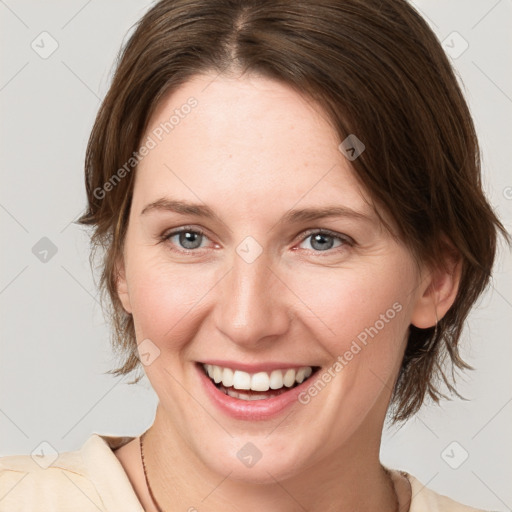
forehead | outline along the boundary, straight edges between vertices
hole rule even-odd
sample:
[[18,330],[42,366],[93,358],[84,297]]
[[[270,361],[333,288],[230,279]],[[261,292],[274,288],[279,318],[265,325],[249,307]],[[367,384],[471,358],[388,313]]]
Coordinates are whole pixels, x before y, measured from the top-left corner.
[[349,162],[338,149],[339,137],[329,123],[323,111],[310,100],[285,84],[260,76],[247,76],[235,78],[207,74],[197,76],[163,98],[149,121],[144,140],[152,140],[154,146],[142,160],[137,168],[134,202],[153,200],[165,194],[189,200],[236,204],[248,214],[261,210],[288,209],[299,200],[302,206],[341,203],[345,206],[368,211],[368,197],[355,177]]

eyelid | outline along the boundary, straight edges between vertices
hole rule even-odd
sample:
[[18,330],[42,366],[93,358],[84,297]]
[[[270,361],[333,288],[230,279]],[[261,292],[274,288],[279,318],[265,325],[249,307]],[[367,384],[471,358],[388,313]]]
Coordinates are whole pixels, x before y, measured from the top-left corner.
[[[300,244],[301,243],[314,234],[323,234],[339,240],[345,245],[353,246],[357,244],[354,239],[347,235],[324,228],[312,228],[305,231],[303,231],[297,236],[295,245]],[[165,232],[160,236],[161,242],[169,241],[170,238],[180,233],[189,231],[199,234],[204,237],[210,239],[205,230],[197,226],[189,225],[184,225]],[[177,252],[190,253],[199,252],[199,249],[194,249],[178,248]],[[337,250],[340,247],[324,251],[312,251],[313,252],[320,255],[324,252],[327,254],[331,254]]]
[[[323,228],[314,228],[301,233],[299,240],[300,243],[308,238],[312,235],[316,234],[320,234],[327,235],[333,238],[336,238],[349,245],[354,245],[356,244],[355,240],[351,237],[347,235]],[[323,251],[314,251],[319,253]],[[324,252],[329,252],[328,250]]]
[[[355,243],[352,243],[350,239],[337,235],[332,235],[327,232],[317,230],[303,237],[302,241],[292,248],[293,251],[297,251],[301,258],[326,258],[326,261],[331,261],[328,259],[337,258],[346,255],[346,251],[354,247]],[[339,241],[338,245],[322,250],[316,250],[313,248],[303,248],[299,246],[306,242],[311,236],[317,234],[326,235]],[[312,246],[312,240],[307,243]]]

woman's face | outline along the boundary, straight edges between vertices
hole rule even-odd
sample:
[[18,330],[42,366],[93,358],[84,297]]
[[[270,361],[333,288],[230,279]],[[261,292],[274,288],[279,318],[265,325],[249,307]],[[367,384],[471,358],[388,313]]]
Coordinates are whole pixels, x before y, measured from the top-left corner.
[[[237,479],[265,482],[295,474],[320,464],[327,468],[356,452],[360,460],[378,455],[382,424],[404,349],[408,330],[425,289],[411,254],[383,228],[339,147],[340,141],[319,110],[287,86],[262,77],[234,79],[204,75],[189,82],[160,102],[143,140],[147,148],[137,170],[118,292],[126,310],[133,315],[139,350],[148,377],[160,400],[155,424],[206,467]],[[231,389],[230,369],[241,397],[228,396],[205,375],[204,364],[212,365],[212,375]],[[298,387],[287,387],[297,375],[288,370],[304,367],[317,371]],[[262,391],[247,391],[248,385],[260,389],[274,387],[272,399]]]

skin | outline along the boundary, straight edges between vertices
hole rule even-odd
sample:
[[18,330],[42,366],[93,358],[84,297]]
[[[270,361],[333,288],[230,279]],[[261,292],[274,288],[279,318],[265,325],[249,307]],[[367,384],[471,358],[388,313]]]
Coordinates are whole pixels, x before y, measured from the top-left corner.
[[[445,314],[455,298],[461,268],[430,270],[417,265],[409,250],[380,224],[367,195],[338,146],[341,141],[317,106],[284,84],[257,76],[218,76],[206,74],[194,78],[164,98],[150,120],[146,137],[193,95],[199,103],[138,165],[123,257],[119,267],[118,292],[125,310],[133,315],[138,343],[148,338],[161,352],[144,370],[160,400],[154,422],[145,439],[144,450],[152,490],[163,510],[243,511],[275,510],[293,512],[301,508],[311,511],[395,510],[395,495],[379,460],[381,433],[391,393],[405,347],[409,326],[429,327]],[[285,361],[328,369],[366,327],[372,326],[397,302],[402,308],[308,405],[297,403],[274,419],[250,422],[230,418],[215,408],[200,386],[194,362],[217,358],[249,363]],[[155,510],[147,491],[140,461],[138,437],[116,452],[146,510]],[[364,214],[367,218],[333,217],[292,223],[279,221],[290,209],[339,205]],[[141,214],[147,205],[163,197],[209,205],[217,217],[205,218],[158,209]],[[206,233],[188,253],[178,235],[162,240],[171,230],[185,226]],[[254,238],[264,251],[251,263],[246,262],[235,250],[248,235]],[[235,455],[249,441],[263,453],[260,461],[249,469]],[[333,230],[332,248],[322,251],[311,236],[320,230]],[[398,492],[403,503],[408,499],[406,488]]]

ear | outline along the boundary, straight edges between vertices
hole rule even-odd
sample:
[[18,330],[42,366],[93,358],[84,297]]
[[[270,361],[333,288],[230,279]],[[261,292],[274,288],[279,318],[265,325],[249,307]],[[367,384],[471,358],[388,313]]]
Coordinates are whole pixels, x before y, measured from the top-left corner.
[[443,255],[441,261],[433,268],[428,269],[424,272],[419,295],[416,302],[411,319],[411,323],[416,327],[423,329],[435,326],[438,321],[443,318],[454,302],[459,288],[462,269],[462,259],[460,253],[455,249],[451,243],[444,241]]
[[122,255],[121,255],[115,265],[116,285],[117,293],[120,300],[124,309],[128,314],[132,314],[129,293],[127,284],[125,268],[124,259]]

